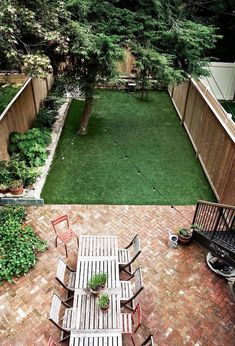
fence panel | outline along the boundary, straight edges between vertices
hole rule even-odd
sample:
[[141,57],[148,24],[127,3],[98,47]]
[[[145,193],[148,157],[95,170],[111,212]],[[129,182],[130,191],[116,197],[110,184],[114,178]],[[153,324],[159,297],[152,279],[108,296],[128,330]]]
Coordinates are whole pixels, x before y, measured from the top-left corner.
[[[235,135],[235,125],[231,120],[227,118],[226,114],[220,106],[218,102],[206,87],[191,79],[189,90],[185,87],[185,83],[174,88],[172,100],[189,136],[204,170],[219,202],[227,204],[235,205],[235,145],[234,141]],[[172,89],[170,93],[172,96]]]
[[35,80],[29,79],[27,80],[19,91],[0,116],[0,160],[8,160],[9,158],[8,152],[7,150],[9,138],[9,134],[14,131],[22,132],[26,131],[33,126],[33,123],[40,106],[42,99],[46,97],[48,92],[48,86],[49,90],[53,83],[53,77],[48,77],[48,81],[44,80],[36,79]]
[[210,76],[201,78],[204,84],[211,88],[212,91],[216,98],[222,100],[233,100],[235,95],[235,63],[213,62],[211,62],[208,67],[209,73],[210,71]]

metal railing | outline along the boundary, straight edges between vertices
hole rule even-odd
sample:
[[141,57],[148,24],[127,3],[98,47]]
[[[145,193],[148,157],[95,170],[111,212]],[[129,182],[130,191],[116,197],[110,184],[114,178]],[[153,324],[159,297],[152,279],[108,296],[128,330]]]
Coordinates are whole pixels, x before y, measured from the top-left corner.
[[195,225],[195,230],[203,234],[211,241],[216,241],[216,242],[235,250],[235,207],[222,204],[213,203],[211,202],[199,201],[197,204],[196,209],[193,220],[193,225]]

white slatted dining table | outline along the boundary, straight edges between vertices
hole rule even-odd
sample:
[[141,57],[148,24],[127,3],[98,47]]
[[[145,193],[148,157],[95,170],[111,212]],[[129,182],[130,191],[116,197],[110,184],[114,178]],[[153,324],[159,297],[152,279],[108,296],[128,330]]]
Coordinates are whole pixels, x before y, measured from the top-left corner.
[[[81,236],[77,264],[75,287],[73,309],[73,329],[70,336],[70,346],[122,346],[122,333],[120,319],[121,314],[120,305],[121,289],[119,277],[118,254],[118,245],[116,236]],[[107,281],[106,286],[103,292],[109,294],[110,304],[108,311],[101,310],[97,304],[98,298],[91,294],[88,285],[90,278],[96,273],[102,273],[107,273]]]

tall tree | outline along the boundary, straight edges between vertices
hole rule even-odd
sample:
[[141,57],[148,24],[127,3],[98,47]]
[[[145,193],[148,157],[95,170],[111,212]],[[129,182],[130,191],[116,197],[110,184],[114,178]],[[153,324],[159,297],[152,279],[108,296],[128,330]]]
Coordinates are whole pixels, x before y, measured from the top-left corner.
[[215,59],[226,62],[234,62],[235,58],[235,39],[234,41],[235,33],[235,0],[203,0],[197,1],[187,0],[186,3],[189,13],[196,21],[200,20],[204,24],[209,25],[207,24],[213,25],[218,28],[218,32],[221,36],[221,39],[216,42],[214,49],[211,50],[210,53]]
[[22,69],[34,75],[38,71],[41,76],[49,70],[51,64],[56,72],[61,61],[66,61],[66,73],[71,76],[74,82],[78,84],[85,98],[85,106],[78,133],[82,135],[86,134],[90,116],[95,87],[100,82],[106,82],[115,76],[117,72],[117,62],[121,60],[123,49],[129,48],[137,60],[137,66],[142,78],[154,78],[162,85],[180,82],[188,72],[196,77],[205,73],[204,67],[208,60],[203,57],[208,48],[212,48],[216,38],[215,31],[212,27],[190,21],[190,14],[184,0],[177,0],[68,0],[64,1],[46,0],[27,0],[23,2],[19,0],[3,0],[1,20],[0,24],[2,32],[0,44],[2,48],[2,61],[14,63],[14,66],[20,65]]

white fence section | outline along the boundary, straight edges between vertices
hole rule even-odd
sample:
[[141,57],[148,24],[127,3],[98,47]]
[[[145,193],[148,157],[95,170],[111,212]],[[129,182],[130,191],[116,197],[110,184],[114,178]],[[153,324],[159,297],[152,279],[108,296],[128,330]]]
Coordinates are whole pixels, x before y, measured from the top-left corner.
[[235,94],[235,63],[212,62],[211,62],[209,66],[210,76],[208,77],[204,77],[200,79],[205,86],[208,87],[218,100],[234,100]]

